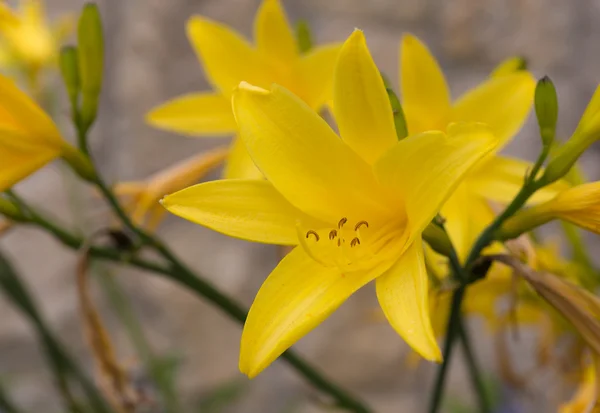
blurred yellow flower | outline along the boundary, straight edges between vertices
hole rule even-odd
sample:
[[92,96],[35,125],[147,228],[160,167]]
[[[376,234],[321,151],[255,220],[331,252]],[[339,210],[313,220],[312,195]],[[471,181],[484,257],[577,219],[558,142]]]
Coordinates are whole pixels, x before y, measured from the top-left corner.
[[160,223],[166,210],[159,205],[159,200],[168,194],[182,189],[196,183],[212,170],[220,165],[228,154],[229,150],[225,148],[217,148],[212,150],[195,155],[153,175],[142,181],[120,182],[114,188],[115,194],[124,200],[124,207],[130,214],[132,219],[137,225],[141,225],[152,232]]
[[[152,110],[147,117],[148,122],[155,127],[194,136],[234,135],[237,129],[231,107],[231,94],[242,80],[267,89],[274,83],[284,86],[303,100],[316,111],[331,99],[331,87],[333,71],[340,45],[336,44],[315,47],[305,54],[300,53],[293,31],[278,0],[263,0],[254,22],[255,47],[250,44],[238,34],[224,25],[200,16],[191,17],[187,26],[188,36],[204,68],[206,75],[215,91],[192,93],[176,98]],[[235,137],[225,171],[225,178],[258,178],[262,176],[253,164],[241,140]]]
[[[413,134],[428,130],[444,130],[449,122],[465,121],[486,123],[501,142],[500,149],[518,132],[529,113],[533,102],[535,81],[530,73],[519,69],[523,63],[514,58],[503,63],[489,79],[452,102],[446,80],[438,63],[424,44],[412,35],[405,35],[401,41],[400,62],[400,79],[402,102],[409,133]],[[490,200],[503,203],[510,202],[522,185],[526,172],[532,166],[526,161],[491,154],[485,162],[481,162],[478,167],[472,170],[443,207],[441,213],[447,220],[446,227],[460,258],[465,257],[475,239],[496,215],[488,203]],[[533,203],[549,199],[565,184],[560,183],[538,192],[533,198]]]
[[463,176],[480,160],[495,149],[499,141],[481,124],[453,124],[447,132],[426,132],[398,141],[388,96],[379,72],[369,53],[362,31],[354,31],[341,50],[334,78],[334,106],[340,137],[307,104],[282,87],[274,84],[269,91],[243,82],[234,94],[233,104],[241,135],[253,159],[268,180],[224,180],[200,184],[165,197],[162,204],[172,213],[231,236],[263,243],[296,246],[279,264],[261,287],[250,310],[242,335],[240,369],[250,377],[256,376],[283,352],[320,323],[358,289],[375,279],[379,302],[390,323],[401,336],[426,359],[439,361],[441,356],[430,325],[428,299],[428,279],[424,261],[421,234]]
[[0,75],[0,191],[4,191],[42,167],[55,158],[62,157],[83,176],[88,176],[94,173],[89,168],[85,158],[73,147],[62,138],[58,129],[52,120],[36,103],[17,87],[11,79]]
[[37,76],[37,72],[43,67],[55,64],[61,44],[74,29],[74,23],[71,16],[66,16],[51,25],[46,21],[43,0],[20,0],[18,10],[13,10],[4,3],[0,3],[0,36],[2,40],[0,44],[0,53],[2,63],[9,66],[17,66],[23,68],[29,76]]
[[588,365],[585,370],[579,388],[571,400],[566,403],[563,403],[559,408],[559,413],[600,413],[600,405],[598,401],[599,396],[598,391],[600,387],[599,380],[598,362],[596,359],[595,362]]
[[555,219],[565,220],[590,231],[600,234],[600,182],[592,182],[575,186],[559,193],[552,199],[546,202],[524,210],[520,211],[504,223],[498,234],[501,239],[511,238]]

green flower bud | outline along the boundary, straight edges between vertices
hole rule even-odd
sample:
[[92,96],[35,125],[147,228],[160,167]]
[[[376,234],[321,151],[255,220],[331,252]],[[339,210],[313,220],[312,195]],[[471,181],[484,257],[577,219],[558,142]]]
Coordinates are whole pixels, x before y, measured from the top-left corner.
[[77,50],[74,46],[62,47],[59,58],[59,63],[62,77],[66,87],[70,102],[72,107],[73,113],[77,113],[78,108],[77,106],[80,89],[80,84],[78,63]]
[[298,47],[300,53],[304,54],[310,51],[313,47],[313,43],[312,34],[308,22],[304,20],[299,20],[296,25],[296,35]]
[[84,6],[79,20],[78,29],[78,58],[80,74],[82,99],[80,114],[80,126],[83,130],[87,130],[93,123],[96,117],[99,97],[102,85],[104,49],[102,24],[99,10],[95,4],[89,3]]
[[549,77],[546,76],[538,81],[535,91],[535,110],[542,140],[544,146],[550,146],[553,142],[555,138],[556,127],[558,115],[558,101],[555,87]]
[[400,102],[398,98],[392,88],[386,87],[386,88],[392,109],[395,126],[398,140],[402,140],[408,136],[408,131],[405,116]]
[[447,257],[452,253],[452,244],[448,236],[444,230],[434,223],[430,223],[425,229],[422,234],[423,238],[432,249],[436,252]]
[[549,163],[542,178],[547,183],[553,182],[565,176],[589,146],[600,138],[600,87],[598,87],[588,105],[581,119],[577,128],[569,140],[562,146],[556,150],[553,157]]

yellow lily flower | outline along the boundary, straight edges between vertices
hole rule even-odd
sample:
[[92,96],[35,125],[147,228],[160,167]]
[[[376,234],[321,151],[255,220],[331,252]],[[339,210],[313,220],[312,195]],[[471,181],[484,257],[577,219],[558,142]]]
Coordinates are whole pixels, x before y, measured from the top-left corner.
[[583,375],[583,379],[577,391],[571,400],[566,403],[563,403],[559,408],[559,413],[600,413],[600,403],[598,402],[599,394],[600,382],[599,380],[598,361],[594,359],[594,362],[589,364],[586,368]]
[[[465,121],[486,123],[501,142],[498,151],[518,132],[528,115],[532,106],[536,81],[529,72],[521,70],[517,59],[512,59],[502,64],[490,78],[452,102],[446,80],[438,63],[425,45],[412,35],[405,35],[401,41],[400,62],[400,79],[402,103],[408,128],[410,134],[431,130],[443,130],[449,122]],[[481,162],[477,168],[472,170],[443,207],[441,213],[447,220],[447,229],[460,257],[464,258],[478,235],[493,219],[495,214],[488,202],[495,201],[503,203],[510,202],[522,185],[525,174],[531,166],[529,162],[497,155],[490,155],[485,162]],[[538,202],[550,199],[556,192],[557,187],[563,187],[562,182],[537,193],[531,201]]]
[[166,210],[159,205],[159,200],[168,194],[182,189],[196,183],[212,170],[220,165],[229,153],[229,149],[221,147],[195,155],[153,175],[142,181],[121,182],[115,185],[114,190],[115,194],[121,198],[125,199],[124,207],[130,214],[133,221],[138,225],[142,225],[148,230],[153,231],[160,223]]
[[2,41],[0,48],[3,52],[4,62],[9,65],[18,65],[26,68],[30,75],[35,75],[43,66],[55,65],[61,43],[72,33],[74,26],[72,16],[66,16],[51,26],[46,22],[43,0],[20,0],[18,9],[14,11],[5,4],[0,3],[0,34]]
[[58,129],[50,117],[30,98],[16,86],[12,80],[0,74],[0,165],[0,191],[4,191],[56,158],[62,157],[83,176],[88,176],[94,173],[89,170],[87,162],[80,153],[63,139]]
[[[188,36],[204,68],[206,75],[215,91],[193,93],[176,98],[152,110],[147,116],[147,121],[154,127],[193,136],[234,135],[237,130],[231,107],[232,92],[242,80],[267,89],[273,83],[280,84],[304,100],[312,109],[319,110],[331,97],[331,87],[333,71],[340,45],[332,44],[316,47],[305,54],[300,54],[294,34],[279,0],[263,0],[254,21],[255,47],[234,31],[219,23],[200,16],[191,17],[187,25]],[[224,174],[225,178],[260,178],[261,174],[254,165],[239,137],[235,136]]]
[[162,204],[172,213],[230,236],[263,243],[296,246],[271,273],[256,296],[245,324],[241,342],[240,369],[250,377],[256,376],[283,352],[320,323],[358,289],[375,279],[378,298],[384,313],[395,330],[426,359],[440,361],[441,355],[433,334],[428,313],[428,281],[423,255],[421,233],[462,178],[480,160],[496,148],[498,141],[482,124],[452,124],[446,132],[425,132],[397,141],[392,111],[380,73],[372,59],[361,31],[355,31],[342,47],[334,76],[334,108],[340,136],[307,104],[282,87],[274,84],[269,91],[243,82],[233,95],[233,108],[244,143],[266,180],[225,180],[203,183],[165,197]]

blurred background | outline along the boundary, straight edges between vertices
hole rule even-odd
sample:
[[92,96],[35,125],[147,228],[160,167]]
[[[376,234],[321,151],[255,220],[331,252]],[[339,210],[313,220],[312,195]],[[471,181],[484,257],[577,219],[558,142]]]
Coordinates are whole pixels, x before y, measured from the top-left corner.
[[[536,78],[548,74],[557,86],[560,105],[559,136],[565,138],[571,133],[600,79],[600,3],[596,0],[569,2],[562,0],[282,0],[290,20],[307,19],[317,42],[343,41],[355,27],[363,29],[376,62],[398,87],[398,45],[403,32],[412,32],[426,42],[441,63],[455,97],[481,81],[502,59],[515,55],[525,56]],[[99,0],[104,18],[107,56],[102,104],[92,143],[94,156],[109,181],[142,179],[194,153],[225,143],[224,139],[192,139],[152,129],[143,122],[147,111],[167,99],[186,92],[209,89],[200,66],[186,38],[183,25],[192,14],[200,14],[230,25],[249,37],[259,0]],[[120,267],[105,265],[97,270],[98,275],[114,274],[127,296],[156,355],[170,363],[180,400],[188,412],[274,413],[326,411],[316,394],[280,360],[251,382],[239,373],[237,366],[241,327],[222,313],[168,280]],[[436,366],[423,363],[416,368],[407,366],[408,349],[387,324],[376,317],[377,304],[373,288],[362,289],[331,317],[297,345],[297,350],[334,380],[359,394],[378,412],[423,412],[430,394]],[[0,242],[31,289],[56,334],[91,373],[90,355],[83,341],[74,280],[74,255],[41,231],[30,228],[16,228],[2,238]],[[261,283],[280,258],[277,248],[234,240],[169,215],[157,232],[188,264],[219,287],[249,306]],[[30,325],[0,295],[0,378],[19,406],[30,412],[61,412],[61,407]],[[19,194],[75,227],[96,229],[111,221],[104,204],[58,165],[52,165],[18,186]],[[147,385],[141,359],[112,303],[95,283],[94,294],[124,364],[136,371],[142,386]],[[537,377],[526,395],[518,398],[526,408],[504,407],[502,412],[548,411],[571,389],[551,386]],[[492,379],[498,372],[492,338],[476,319],[469,324],[476,342],[476,354]],[[539,147],[536,127],[532,118],[506,152],[528,158],[535,156]],[[472,402],[472,391],[459,356],[453,364],[448,398]],[[50,17],[79,12],[83,1],[47,0]],[[589,179],[600,178],[598,156],[590,150],[582,162]],[[72,136],[66,104],[56,112],[67,136]],[[527,361],[527,334],[513,356]],[[509,400],[514,390],[496,387],[496,393]],[[58,75],[53,85],[64,100]],[[448,411],[462,411],[457,407],[447,406]],[[591,235],[588,242],[598,244]]]

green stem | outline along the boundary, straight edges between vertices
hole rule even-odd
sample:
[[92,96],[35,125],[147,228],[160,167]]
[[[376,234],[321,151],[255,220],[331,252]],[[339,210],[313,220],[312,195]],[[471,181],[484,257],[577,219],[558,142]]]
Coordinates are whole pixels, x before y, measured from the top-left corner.
[[487,395],[486,389],[480,371],[481,371],[477,363],[474,352],[471,346],[471,342],[465,326],[461,319],[458,331],[460,341],[461,341],[470,378],[477,395],[479,406],[479,411],[482,413],[491,413],[491,407]]
[[0,384],[0,411],[4,412],[5,413],[21,413],[21,412],[12,401],[7,394],[4,389],[1,383]]
[[[184,286],[216,306],[236,321],[244,323],[248,311],[234,300],[218,290],[210,283],[199,277],[184,264],[165,246],[159,240],[152,238],[151,243],[168,262],[170,266],[165,266],[136,256],[132,256],[114,248],[106,247],[90,247],[90,253],[94,257],[131,265],[138,268],[150,271],[163,276]],[[370,411],[362,402],[333,383],[305,361],[289,349],[281,357],[286,361],[312,385],[333,398],[338,406],[357,413],[366,413]],[[73,249],[79,249],[83,244],[83,240],[69,233],[32,210],[28,207],[28,211],[32,212],[30,224],[43,228],[54,236],[65,245]]]
[[445,341],[443,351],[443,361],[438,370],[430,405],[428,411],[430,413],[437,413],[442,401],[446,379],[455,342],[461,321],[461,307],[465,292],[465,286],[460,286],[454,293],[451,305],[451,310],[448,318]]
[[72,412],[82,410],[72,397],[68,384],[69,374],[73,376],[78,380],[90,401],[90,405],[94,412],[105,413],[109,411],[97,389],[81,371],[79,367],[71,358],[51,332],[24,284],[21,281],[6,258],[0,254],[0,286],[19,311],[29,320],[36,331],[39,340],[54,376],[59,391]]

